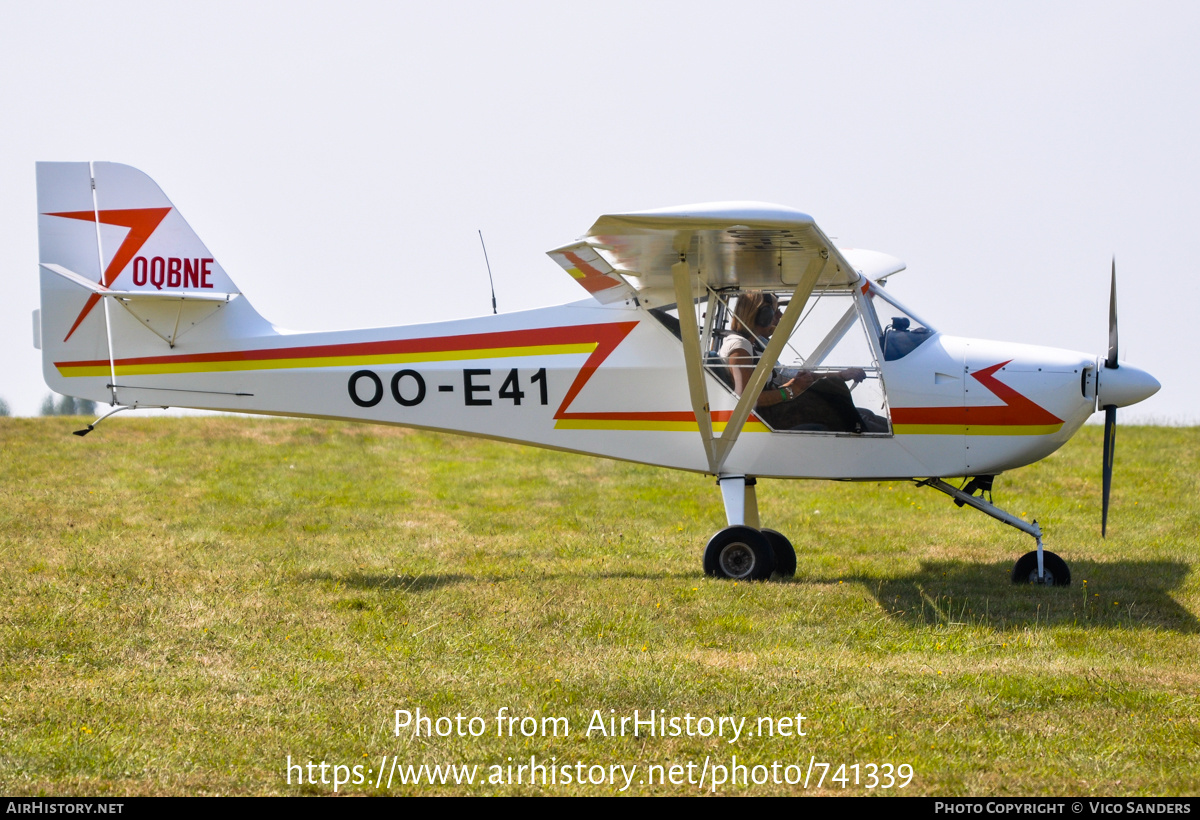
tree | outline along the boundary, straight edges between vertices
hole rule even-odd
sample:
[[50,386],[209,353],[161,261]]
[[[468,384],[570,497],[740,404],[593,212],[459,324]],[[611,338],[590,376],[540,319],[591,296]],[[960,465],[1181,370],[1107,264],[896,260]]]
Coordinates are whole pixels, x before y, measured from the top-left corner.
[[0,398],[0,417],[6,417],[11,415],[11,411],[10,407],[6,401],[2,398]]
[[56,403],[54,393],[46,395],[41,407],[41,415],[46,416],[85,415],[95,415],[95,402],[87,399],[79,399],[69,396],[60,396]]

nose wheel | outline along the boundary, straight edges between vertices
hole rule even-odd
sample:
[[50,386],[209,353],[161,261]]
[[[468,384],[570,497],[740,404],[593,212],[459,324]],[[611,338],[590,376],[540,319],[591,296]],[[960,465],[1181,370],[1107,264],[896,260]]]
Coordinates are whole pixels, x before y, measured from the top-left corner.
[[1054,553],[1046,550],[1042,550],[1042,572],[1039,577],[1038,564],[1038,552],[1034,550],[1025,554],[1015,563],[1012,573],[1012,583],[1017,584],[1031,584],[1049,586],[1069,586],[1071,578],[1069,567],[1064,560]]
[[[1013,567],[1012,580],[1013,584],[1034,584],[1046,586],[1069,586],[1071,578],[1067,563],[1057,555],[1043,548],[1041,529],[1036,520],[1029,523],[998,508],[982,496],[987,495],[989,499],[993,476],[977,476],[962,488],[956,488],[940,479],[932,478],[918,482],[917,486],[929,486],[951,496],[959,507],[966,505],[978,510],[1035,538],[1037,549],[1022,556]],[[975,495],[976,490],[980,492],[980,496]]]

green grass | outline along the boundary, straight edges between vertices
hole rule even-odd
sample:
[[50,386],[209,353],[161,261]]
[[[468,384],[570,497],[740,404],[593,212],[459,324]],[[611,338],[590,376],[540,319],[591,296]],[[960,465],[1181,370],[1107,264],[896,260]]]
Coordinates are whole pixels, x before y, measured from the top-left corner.
[[[726,763],[910,763],[916,774],[900,795],[1162,795],[1200,792],[1200,587],[1194,565],[1200,527],[1200,429],[1121,428],[1109,538],[1099,538],[1100,429],[1088,427],[1054,457],[996,480],[997,503],[1042,524],[1048,547],[1069,561],[1075,583],[1065,590],[1012,586],[1008,572],[1033,540],[928,490],[902,485],[763,481],[758,487],[764,523],[790,535],[800,556],[795,580],[748,584],[709,579],[699,570],[702,546],[724,519],[712,478],[464,438],[332,423],[221,418],[114,420],[84,440],[71,436],[72,419],[1,419],[0,546],[6,604],[0,624],[0,791],[9,794],[325,794],[333,785],[287,783],[286,759],[378,768],[383,754],[411,764],[480,764],[477,785],[341,786],[339,794],[613,794],[620,786],[487,784],[488,766],[553,758],[559,763],[638,765],[631,793],[696,794],[697,785],[639,784],[649,764]],[[805,717],[806,737],[583,737],[592,712],[630,716],[634,709],[715,717]],[[394,736],[395,709],[486,719],[489,734],[479,738]],[[512,716],[567,717],[570,737],[495,737],[495,715],[504,706]],[[739,784],[722,793],[801,793],[800,786]],[[814,781],[806,793],[867,793],[866,788]]]

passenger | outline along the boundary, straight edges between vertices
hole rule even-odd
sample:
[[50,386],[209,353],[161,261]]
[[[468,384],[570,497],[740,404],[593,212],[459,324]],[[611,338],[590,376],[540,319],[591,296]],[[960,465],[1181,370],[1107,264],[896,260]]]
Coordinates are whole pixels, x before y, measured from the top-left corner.
[[[776,430],[800,429],[814,431],[855,432],[890,432],[887,419],[854,405],[845,381],[852,380],[857,384],[866,378],[866,372],[860,367],[849,367],[832,374],[801,370],[791,379],[782,382],[776,372],[759,396],[755,405],[755,414]],[[764,349],[763,340],[772,336],[782,316],[782,308],[776,295],[768,291],[746,291],[739,296],[733,312],[733,326],[720,348],[720,354],[728,363],[733,378],[735,393],[741,395]]]

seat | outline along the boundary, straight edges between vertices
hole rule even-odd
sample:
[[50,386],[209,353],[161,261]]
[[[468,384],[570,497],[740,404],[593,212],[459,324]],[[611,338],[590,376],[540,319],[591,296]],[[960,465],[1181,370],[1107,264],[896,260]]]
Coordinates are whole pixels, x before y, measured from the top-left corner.
[[707,351],[704,356],[704,366],[707,371],[718,378],[729,390],[734,391],[734,381],[730,369],[726,360],[715,351]]

